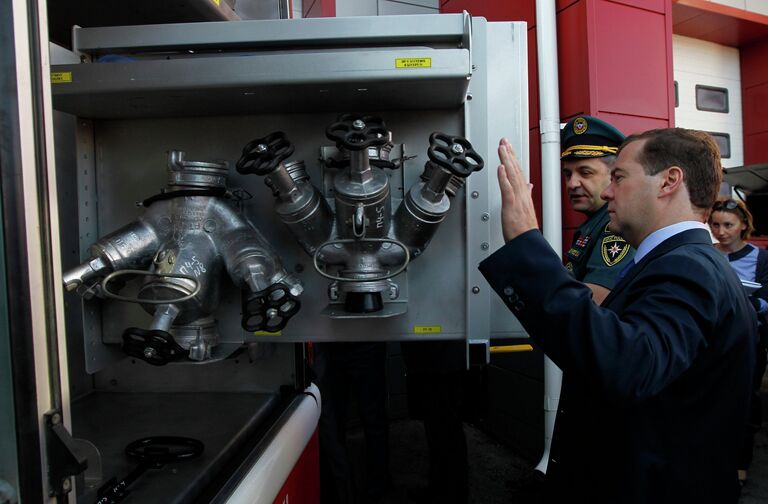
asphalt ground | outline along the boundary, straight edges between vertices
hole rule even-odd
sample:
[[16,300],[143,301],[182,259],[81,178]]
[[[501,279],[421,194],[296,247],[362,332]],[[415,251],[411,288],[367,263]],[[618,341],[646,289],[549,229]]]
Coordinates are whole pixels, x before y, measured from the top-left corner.
[[[465,424],[465,431],[467,438],[469,462],[469,504],[534,504],[539,500],[526,493],[525,486],[533,467],[533,462],[520,457],[473,425]],[[409,489],[426,487],[428,467],[426,442],[421,422],[406,419],[390,422],[390,464],[393,487],[375,504],[408,504],[416,501],[409,499]],[[754,459],[739,504],[768,504],[768,422],[765,422],[755,441]],[[360,427],[354,427],[349,430],[348,446],[352,460],[364,460],[364,438]],[[356,469],[355,477],[360,488],[364,477],[364,464],[353,464]],[[768,420],[768,393],[764,392],[764,411]]]

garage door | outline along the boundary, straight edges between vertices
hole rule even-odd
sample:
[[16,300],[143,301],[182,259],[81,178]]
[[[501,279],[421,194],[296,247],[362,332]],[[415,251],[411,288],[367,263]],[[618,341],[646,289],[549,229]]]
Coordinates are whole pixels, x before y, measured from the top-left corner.
[[674,35],[673,41],[673,60],[676,100],[675,118],[676,126],[702,130],[712,133],[720,146],[723,166],[728,167],[743,165],[743,139],[739,49],[691,38]]

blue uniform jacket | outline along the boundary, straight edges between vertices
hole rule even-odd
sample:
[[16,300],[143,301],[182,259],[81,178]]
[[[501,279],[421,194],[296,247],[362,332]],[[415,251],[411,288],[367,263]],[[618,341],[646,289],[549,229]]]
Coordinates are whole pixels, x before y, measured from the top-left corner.
[[537,229],[520,235],[480,264],[480,271],[542,349],[565,372],[547,476],[548,502],[631,503],[704,503],[721,504],[737,502],[736,462],[747,412],[754,357],[756,318],[738,279],[723,256],[715,250],[706,230],[688,230],[662,242],[627,273],[600,307],[593,303],[589,288],[571,277]]

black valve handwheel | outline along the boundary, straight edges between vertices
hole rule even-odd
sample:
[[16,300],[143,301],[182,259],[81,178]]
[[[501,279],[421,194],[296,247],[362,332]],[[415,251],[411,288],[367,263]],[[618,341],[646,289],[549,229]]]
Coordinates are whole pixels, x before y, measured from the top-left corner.
[[294,152],[295,148],[293,144],[288,140],[286,134],[280,131],[276,131],[264,137],[255,139],[246,145],[243,149],[242,154],[236,165],[237,171],[242,174],[254,174],[262,176],[271,173],[282,161],[290,156]]
[[191,438],[172,436],[153,436],[136,440],[126,446],[125,453],[129,456],[143,460],[148,460],[158,464],[167,464],[196,458],[202,454],[204,450],[204,444],[197,439]]
[[381,117],[368,115],[354,114],[341,114],[336,121],[326,128],[326,137],[336,143],[337,147],[355,151],[364,149],[371,146],[380,146],[387,143],[389,135],[383,120]]
[[472,147],[471,143],[465,138],[458,136],[452,136],[438,132],[433,132],[429,138],[430,145],[427,152],[429,159],[439,166],[446,169],[454,175],[465,178],[469,176],[473,172],[481,170],[484,166],[484,162],[482,158]]
[[164,365],[172,361],[176,361],[187,357],[189,352],[183,348],[176,342],[171,334],[165,331],[159,330],[146,330],[134,327],[126,329],[123,333],[123,351],[130,356],[143,360],[153,365],[160,366]]
[[173,436],[154,436],[139,439],[130,443],[125,450],[126,455],[139,459],[141,463],[126,476],[120,479],[116,477],[111,478],[97,490],[97,497],[96,504],[118,504],[131,494],[129,487],[136,481],[149,469],[162,469],[166,464],[181,462],[199,457],[204,451],[204,444],[197,439]]
[[249,332],[263,331],[270,332],[277,332],[286,326],[290,318],[298,312],[301,306],[299,298],[291,294],[289,287],[282,283],[277,283],[261,291],[254,293],[244,289],[242,297],[242,309],[243,313],[242,322],[243,329]]

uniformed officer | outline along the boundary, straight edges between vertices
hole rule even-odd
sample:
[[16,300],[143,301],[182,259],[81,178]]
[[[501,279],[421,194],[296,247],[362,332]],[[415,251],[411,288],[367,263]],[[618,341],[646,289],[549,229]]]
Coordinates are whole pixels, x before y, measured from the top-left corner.
[[580,116],[569,121],[561,131],[562,168],[569,200],[574,210],[586,214],[588,218],[577,230],[571,246],[566,255],[566,266],[577,279],[587,284],[593,292],[593,299],[598,305],[602,302],[616,283],[618,274],[634,257],[634,251],[624,239],[608,230],[609,217],[606,202],[599,196],[610,183],[610,171],[615,162],[617,149],[625,137],[619,130],[606,122],[591,116]]

